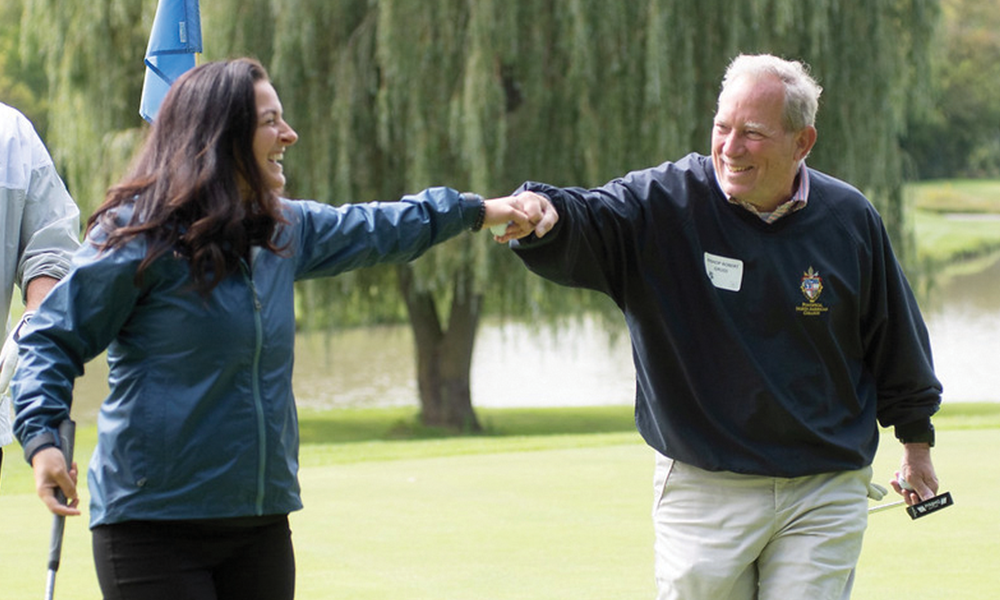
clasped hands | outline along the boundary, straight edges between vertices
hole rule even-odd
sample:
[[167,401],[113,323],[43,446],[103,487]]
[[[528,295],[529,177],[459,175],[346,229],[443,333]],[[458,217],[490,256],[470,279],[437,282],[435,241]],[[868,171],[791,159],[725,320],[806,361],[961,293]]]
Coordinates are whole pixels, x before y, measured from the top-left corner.
[[512,196],[490,199],[485,201],[486,211],[483,226],[489,228],[506,225],[506,229],[502,235],[494,235],[494,240],[500,243],[522,238],[532,233],[541,238],[553,228],[558,220],[558,215],[553,205],[547,197],[533,192],[522,192]]

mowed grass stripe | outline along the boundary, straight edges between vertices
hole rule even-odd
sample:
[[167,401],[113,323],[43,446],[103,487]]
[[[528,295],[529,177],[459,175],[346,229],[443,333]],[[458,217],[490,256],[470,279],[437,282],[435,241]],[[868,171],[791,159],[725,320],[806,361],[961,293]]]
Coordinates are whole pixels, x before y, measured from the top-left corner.
[[[306,508],[291,519],[298,558],[298,599],[406,597],[412,599],[652,598],[651,453],[633,431],[612,430],[594,434],[581,433],[573,423],[580,415],[576,409],[540,412],[527,431],[504,421],[502,411],[490,411],[493,431],[485,436],[399,440],[385,434],[400,435],[399,417],[367,410],[370,432],[346,444],[303,436],[301,481]],[[867,600],[903,594],[974,599],[995,597],[1000,529],[996,519],[1000,486],[987,461],[1000,441],[1000,405],[946,405],[937,421],[940,441],[933,454],[943,489],[953,493],[957,506],[913,522],[901,508],[871,516],[854,599]],[[13,447],[8,447],[0,493],[0,579],[4,598],[34,598],[43,593],[51,518],[34,494],[30,472]],[[58,599],[99,599],[85,517],[68,522],[57,586]],[[876,481],[887,482],[897,467],[901,449],[885,431],[875,466]],[[93,425],[81,428],[77,456],[88,457],[93,449]],[[615,407],[620,419],[629,420],[629,408]],[[326,414],[322,420],[349,424]]]

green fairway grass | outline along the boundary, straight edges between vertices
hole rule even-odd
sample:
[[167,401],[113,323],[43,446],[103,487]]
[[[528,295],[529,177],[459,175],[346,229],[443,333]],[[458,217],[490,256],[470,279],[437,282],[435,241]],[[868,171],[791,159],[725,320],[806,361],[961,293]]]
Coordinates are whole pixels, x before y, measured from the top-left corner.
[[[644,599],[653,597],[651,504],[652,454],[634,431],[629,407],[479,410],[486,434],[451,438],[415,426],[411,409],[302,412],[302,477],[305,510],[292,515],[292,529],[298,559],[298,599],[547,599]],[[943,490],[952,491],[956,506],[913,522],[901,507],[871,516],[853,598],[864,600],[908,596],[983,599],[998,598],[1000,480],[991,461],[1000,437],[1000,404],[946,404],[935,421],[940,441],[933,454]],[[14,445],[7,448],[0,491],[0,599],[41,598],[44,588],[51,518],[35,495],[30,473]],[[62,565],[57,578],[56,599],[99,599],[85,515],[67,523]],[[885,431],[875,466],[876,480],[886,485],[899,463],[900,447]],[[76,453],[83,466],[94,447],[94,424],[81,424]]]
[[968,260],[976,258],[985,258],[990,265],[1000,247],[1000,180],[963,180],[955,179],[912,182],[906,185],[907,194],[914,209],[912,213],[917,262],[920,266],[936,273],[946,266],[968,268]]
[[905,187],[916,209],[940,213],[987,213],[1000,214],[1000,179],[948,179],[946,180],[930,180],[910,182]]

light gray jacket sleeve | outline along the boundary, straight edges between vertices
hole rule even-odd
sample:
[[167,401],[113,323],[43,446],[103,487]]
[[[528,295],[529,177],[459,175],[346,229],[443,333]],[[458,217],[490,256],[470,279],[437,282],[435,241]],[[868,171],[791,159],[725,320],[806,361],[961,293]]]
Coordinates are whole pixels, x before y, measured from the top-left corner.
[[79,211],[58,174],[48,151],[29,120],[15,109],[0,102],[0,209],[0,229],[3,235],[3,249],[0,255],[0,315],[6,317],[13,285],[18,284],[24,295],[28,282],[37,277],[46,275],[61,279],[68,271],[72,254],[79,245]]
[[79,211],[53,165],[50,163],[32,171],[30,184],[25,197],[24,211],[21,222],[22,250],[17,272],[16,280],[24,295],[28,282],[37,277],[46,275],[60,280],[68,273],[72,256],[79,245]]

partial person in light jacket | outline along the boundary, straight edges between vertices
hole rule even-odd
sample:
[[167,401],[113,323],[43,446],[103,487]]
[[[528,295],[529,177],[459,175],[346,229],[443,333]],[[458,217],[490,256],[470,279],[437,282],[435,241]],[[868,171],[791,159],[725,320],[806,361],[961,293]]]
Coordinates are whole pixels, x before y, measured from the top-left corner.
[[[17,365],[18,352],[17,343],[22,326],[30,319],[46,294],[69,270],[72,255],[79,244],[79,211],[56,170],[49,152],[30,121],[19,110],[0,102],[0,231],[3,237],[3,248],[0,252],[0,314],[6,319],[8,332],[0,356],[0,466],[2,466],[3,447],[13,442],[10,399],[8,385]],[[11,300],[15,285],[21,290],[24,311],[12,326],[10,316]]]
[[[508,223],[508,235],[526,234],[531,227],[510,197],[490,200],[446,188],[432,188],[390,203],[332,205],[283,199],[285,152],[299,137],[283,117],[281,102],[263,67],[252,59],[206,63],[186,73],[171,87],[131,174],[113,188],[87,224],[87,237],[66,279],[44,302],[21,339],[22,365],[13,382],[17,435],[34,470],[41,498],[55,514],[78,515],[76,483],[57,447],[56,427],[70,412],[73,384],[87,361],[108,349],[110,394],[100,408],[97,445],[89,467],[90,515],[98,579],[106,599],[292,599],[295,567],[287,514],[302,507],[297,477],[299,436],[291,382],[295,333],[293,283],[298,280],[332,275],[378,263],[410,261],[436,244],[465,232]],[[65,506],[53,498],[56,485],[71,499]]]

